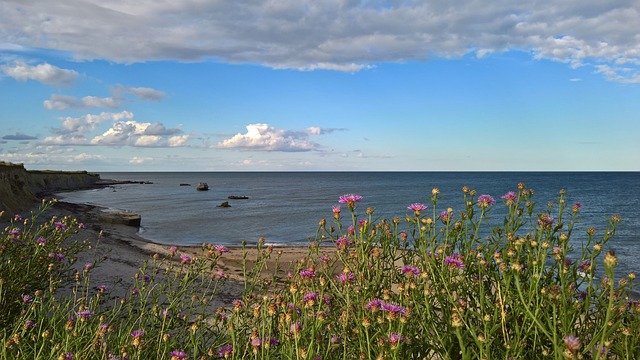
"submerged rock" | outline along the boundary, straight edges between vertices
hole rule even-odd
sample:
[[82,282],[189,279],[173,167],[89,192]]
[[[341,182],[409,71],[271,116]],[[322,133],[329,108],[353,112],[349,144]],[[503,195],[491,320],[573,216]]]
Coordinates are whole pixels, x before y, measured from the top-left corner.
[[226,202],[222,202],[219,206],[218,204],[218,207],[231,207],[231,206],[228,201],[224,201]]
[[196,185],[196,190],[200,191],[204,191],[209,190],[209,187],[207,183],[205,182],[201,182]]

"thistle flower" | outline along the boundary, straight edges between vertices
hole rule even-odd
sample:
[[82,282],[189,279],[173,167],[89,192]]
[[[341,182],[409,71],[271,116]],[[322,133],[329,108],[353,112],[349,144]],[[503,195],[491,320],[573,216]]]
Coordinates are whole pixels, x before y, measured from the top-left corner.
[[294,336],[298,336],[299,335],[301,330],[302,330],[302,325],[299,323],[301,322],[296,321],[290,325],[290,331]]
[[444,262],[446,264],[451,268],[464,268],[464,263],[461,255],[457,253],[452,254],[452,255],[445,257]]
[[376,311],[384,304],[384,301],[379,299],[375,299],[371,301],[366,305],[366,308],[375,312]]
[[347,248],[354,243],[352,241],[345,237],[341,237],[341,238],[335,240],[336,246],[339,248],[337,249],[343,250]]
[[349,272],[350,273],[342,273],[336,276],[336,278],[340,283],[345,284],[345,283],[348,284],[352,283],[355,279],[355,275],[354,274]]
[[27,294],[23,294],[21,297],[24,304],[27,304],[32,302],[33,301],[33,297]]
[[180,254],[181,264],[190,264],[192,262],[192,258],[189,256],[185,254]]
[[427,206],[421,203],[413,203],[406,208],[415,212],[414,213],[416,217],[420,215],[421,211],[426,210],[427,208]]
[[308,270],[303,270],[299,272],[299,275],[303,278],[311,278],[315,277],[316,274],[315,273],[313,270],[307,269]]
[[563,338],[566,348],[572,352],[575,352],[579,350],[581,346],[579,338],[575,336],[571,335],[568,335]]
[[392,349],[397,347],[400,343],[405,342],[406,340],[404,337],[397,333],[393,333],[392,331],[387,339]]
[[339,203],[346,203],[350,211],[353,211],[355,207],[355,202],[359,202],[362,198],[362,196],[353,194],[346,194],[339,197]]
[[214,245],[214,249],[220,254],[229,252],[229,251],[225,246],[221,245]]
[[412,274],[416,276],[419,276],[421,272],[420,271],[419,269],[413,266],[409,265],[405,265],[401,270],[403,273],[408,274]]
[[439,216],[440,220],[445,224],[447,224],[452,220],[454,215],[452,211],[444,210],[446,211],[441,212]]
[[140,347],[142,344],[142,337],[145,333],[144,330],[141,329],[135,330],[129,334],[133,337],[132,344],[132,345],[136,347]]
[[177,251],[177,247],[175,246],[171,246],[169,249],[169,254],[172,258],[174,256]]
[[61,222],[55,222],[54,225],[57,230],[65,230],[66,226]]
[[26,320],[24,326],[24,330],[29,330],[29,329],[34,327],[37,324],[34,321],[30,320]]
[[233,352],[233,348],[232,345],[222,345],[218,350],[218,356],[225,358],[225,359],[230,357],[231,356]]
[[517,198],[517,195],[513,192],[511,191],[501,197],[504,201],[505,199],[505,204],[508,206],[512,206]]
[[83,322],[90,318],[94,315],[92,312],[85,310],[77,312],[77,315],[81,322]]
[[185,352],[177,350],[173,350],[169,355],[171,360],[177,360],[186,359],[188,356]]
[[482,208],[486,208],[495,204],[495,201],[493,197],[489,195],[485,194],[481,195],[480,195],[477,200],[477,204]]
[[45,238],[41,237],[40,236],[37,240],[37,244],[41,246],[44,246],[47,242],[47,240]]

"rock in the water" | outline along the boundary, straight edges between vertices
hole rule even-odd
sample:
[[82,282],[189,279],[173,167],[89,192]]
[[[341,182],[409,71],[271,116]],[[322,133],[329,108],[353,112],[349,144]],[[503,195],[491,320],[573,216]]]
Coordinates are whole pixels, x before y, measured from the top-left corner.
[[99,216],[99,221],[103,223],[120,224],[128,225],[129,226],[140,227],[141,221],[141,216],[138,214],[129,212],[117,211],[103,211]]
[[204,191],[209,190],[209,187],[207,183],[205,182],[201,182],[196,185],[196,190],[200,191]]
[[229,198],[227,199],[235,199],[233,200],[242,199],[248,199],[248,196],[240,196],[232,195],[227,197]]
[[228,201],[224,201],[226,202],[222,202],[219,206],[218,204],[218,207],[231,207],[231,206]]

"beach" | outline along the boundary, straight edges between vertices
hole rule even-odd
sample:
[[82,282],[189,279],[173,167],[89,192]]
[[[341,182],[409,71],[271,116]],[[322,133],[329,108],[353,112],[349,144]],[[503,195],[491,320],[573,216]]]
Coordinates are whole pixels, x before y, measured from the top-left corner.
[[[91,287],[107,285],[113,298],[122,297],[134,287],[134,277],[144,262],[152,260],[154,255],[169,256],[173,246],[153,243],[139,236],[137,227],[128,225],[101,221],[102,215],[107,209],[95,206],[69,203],[60,201],[43,214],[43,219],[49,219],[53,216],[72,216],[85,225],[71,240],[81,243],[85,243],[89,249],[78,254],[76,265],[79,269],[87,263],[98,263],[91,271]],[[242,247],[226,247],[228,252],[223,253],[217,263],[215,271],[221,271],[227,280],[217,293],[217,306],[228,306],[234,300],[242,297],[244,286],[243,259],[245,252],[247,269],[250,270],[259,254],[257,246],[247,245],[243,251]],[[262,272],[265,277],[270,277],[278,266],[277,277],[283,277],[300,260],[308,254],[308,248],[303,246],[279,246],[270,248],[266,244],[261,251],[270,251],[271,255]],[[183,254],[195,258],[203,255],[202,246],[176,246],[176,261],[180,261],[178,256]]]

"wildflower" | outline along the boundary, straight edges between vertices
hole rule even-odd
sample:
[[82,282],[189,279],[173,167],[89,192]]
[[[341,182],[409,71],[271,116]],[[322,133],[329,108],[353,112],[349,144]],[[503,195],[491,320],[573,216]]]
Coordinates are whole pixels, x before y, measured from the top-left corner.
[[47,240],[45,238],[41,237],[40,236],[37,240],[37,244],[41,246],[44,246],[47,242]]
[[355,275],[354,274],[349,272],[350,273],[342,273],[336,276],[337,280],[341,283],[343,284],[347,283],[348,284],[352,283],[355,279]]
[[86,263],[84,267],[84,271],[87,272],[89,272],[91,269],[93,264],[91,263]]
[[572,208],[572,212],[577,213],[583,205],[579,202],[576,202]]
[[617,265],[618,261],[618,259],[613,250],[609,250],[605,255],[604,260],[605,268],[611,269]]
[[362,196],[353,194],[346,194],[339,197],[339,203],[346,203],[350,211],[353,211],[355,207],[355,202],[359,202],[362,198]]
[[366,306],[366,308],[371,310],[375,312],[376,311],[384,304],[384,301],[379,299],[377,299],[370,301]]
[[29,329],[34,327],[37,324],[34,321],[30,320],[26,320],[24,326],[24,330],[29,330]]
[[33,297],[27,294],[23,294],[22,296],[22,300],[24,304],[27,304],[32,302],[33,301]]
[[388,341],[390,344],[391,348],[396,348],[400,343],[405,342],[406,339],[404,337],[397,333],[390,333],[389,338],[388,336]]
[[341,208],[340,206],[335,206],[331,208],[333,213],[334,219],[338,220],[340,218]]
[[299,275],[303,278],[311,278],[315,277],[316,274],[315,273],[313,270],[307,269],[308,270],[303,270],[299,272]]
[[140,329],[139,329],[130,333],[130,334],[133,338],[132,343],[133,346],[138,347],[142,345],[142,337],[145,333],[144,330]]
[[445,224],[448,224],[453,218],[453,212],[448,210],[444,210],[439,216],[440,220]]
[[538,225],[542,227],[547,227],[552,225],[554,221],[554,218],[546,214],[541,214],[543,215],[540,215],[538,220],[537,221]]
[[214,245],[214,249],[220,254],[229,252],[229,251],[225,246],[221,245]]
[[302,328],[300,322],[295,322],[290,325],[290,331],[294,336],[298,336],[299,335]]
[[173,246],[169,248],[169,253],[171,257],[173,257],[177,251],[177,247],[175,246]]
[[505,202],[507,206],[512,206],[514,203],[517,197],[515,193],[511,191],[501,197]]
[[579,338],[575,336],[571,335],[568,335],[563,338],[566,348],[572,352],[575,352],[579,350],[581,346]]
[[419,276],[421,272],[420,271],[419,269],[413,266],[409,265],[405,265],[401,270],[403,273],[408,274],[412,274],[416,276]]
[[23,219],[21,215],[17,214],[14,216],[14,220],[17,221],[22,221]]
[[92,312],[85,310],[77,312],[77,315],[81,322],[83,322],[90,318],[94,315]]
[[318,294],[314,292],[311,292],[304,295],[303,300],[306,306],[309,307],[315,305]]
[[452,254],[452,255],[445,257],[444,262],[446,264],[451,268],[464,268],[464,263],[461,255],[457,253]]
[[48,256],[51,259],[55,259],[61,261],[65,259],[65,258],[64,254],[56,253],[49,253]]
[[61,230],[65,230],[66,226],[61,222],[55,222],[54,225],[57,228],[55,229]]
[[426,208],[428,207],[421,203],[414,203],[410,205],[409,204],[408,209],[414,211],[414,213],[416,217],[420,215],[421,211],[428,209]]
[[403,315],[407,313],[406,309],[396,304],[390,303],[382,303],[380,307],[381,310],[391,313],[393,315],[399,314],[403,314]]
[[185,254],[180,254],[181,264],[190,264],[192,262],[192,258],[189,256]]
[[482,208],[486,208],[495,204],[495,201],[493,197],[489,195],[483,194],[484,195],[480,195],[477,200],[478,205]]
[[171,360],[175,360],[186,359],[188,356],[185,352],[177,350],[175,350],[170,353],[170,358]]
[[437,196],[440,192],[441,191],[437,188],[433,188],[432,191],[432,195]]
[[226,358],[230,357],[233,352],[233,348],[232,345],[222,345],[218,350],[218,356],[225,358]]
[[333,344],[341,344],[342,342],[341,338],[340,337],[336,335],[332,335],[330,339],[330,342]]
[[354,243],[352,241],[345,237],[341,237],[341,238],[335,240],[336,246],[339,248],[337,249],[343,250],[347,248]]
[[79,229],[85,229],[85,224],[83,223],[79,223],[78,226]]
[[234,308],[234,312],[235,310],[236,312],[240,310],[244,307],[244,303],[241,300],[237,299],[232,301],[232,304]]

